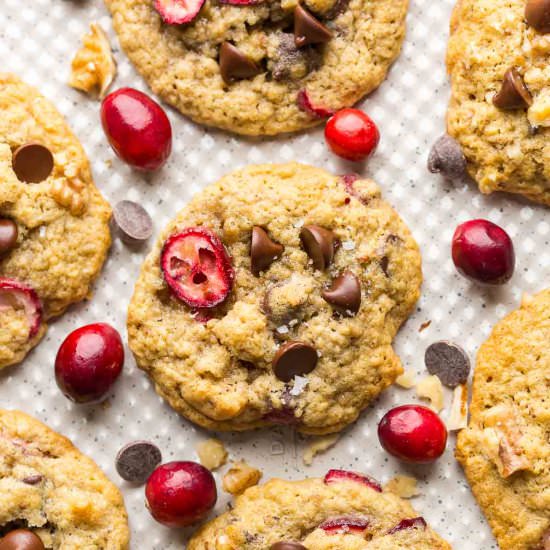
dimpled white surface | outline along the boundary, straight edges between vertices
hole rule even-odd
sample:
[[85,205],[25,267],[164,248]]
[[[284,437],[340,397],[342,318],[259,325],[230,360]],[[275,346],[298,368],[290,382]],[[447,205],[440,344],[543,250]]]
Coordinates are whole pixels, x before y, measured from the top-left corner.
[[[472,357],[496,320],[518,305],[522,292],[534,292],[546,285],[550,256],[545,250],[550,229],[546,209],[503,196],[484,197],[471,185],[459,182],[452,185],[425,169],[429,146],[443,131],[448,88],[444,59],[452,1],[412,0],[404,49],[385,83],[361,105],[380,126],[381,145],[367,166],[357,167],[339,160],[327,151],[321,128],[288,138],[249,141],[197,126],[169,109],[174,131],[174,151],[166,167],[150,177],[133,171],[115,158],[100,128],[99,103],[67,87],[70,62],[90,22],[97,21],[108,31],[116,51],[118,75],[113,89],[126,85],[148,90],[118,46],[105,8],[100,0],[2,0],[0,10],[0,55],[3,70],[15,72],[55,102],[81,140],[93,164],[96,184],[113,204],[122,199],[138,201],[151,213],[157,233],[194,194],[227,172],[245,164],[296,160],[320,166],[336,173],[359,171],[374,178],[411,228],[422,249],[425,281],[418,309],[397,337],[396,346],[405,367],[425,376],[423,357],[426,346],[437,339],[451,339],[462,345]],[[150,439],[161,448],[164,460],[196,459],[195,444],[211,435],[182,419],[160,400],[128,351],[123,375],[105,406],[90,407],[74,406],[58,391],[53,374],[54,355],[63,338],[75,327],[103,320],[116,326],[125,337],[126,310],[134,282],[149,245],[133,251],[116,239],[92,301],[74,308],[51,326],[45,340],[22,364],[0,373],[0,406],[25,410],[72,439],[82,451],[94,458],[123,491],[130,518],[134,549],[158,550],[182,548],[190,531],[169,530],[155,523],[144,506],[143,488],[126,484],[116,474],[113,461],[119,448],[133,439]],[[391,406],[417,401],[414,391],[395,388],[386,392],[339,441],[337,445],[305,468],[301,456],[308,442],[285,428],[221,437],[233,458],[242,458],[264,470],[264,479],[275,475],[294,479],[323,475],[328,468],[350,468],[366,472],[384,482],[399,473],[418,476],[421,495],[412,502],[433,526],[459,550],[489,550],[497,547],[453,456],[455,437],[451,435],[445,456],[432,466],[407,467],[382,452],[376,434],[377,421]],[[504,226],[516,243],[517,270],[510,284],[498,289],[484,289],[471,284],[456,273],[450,258],[450,239],[458,222],[483,216]],[[221,490],[216,512],[225,511],[228,498]],[[450,393],[446,393],[445,418],[450,406]],[[418,328],[428,320],[432,324],[420,333]]]

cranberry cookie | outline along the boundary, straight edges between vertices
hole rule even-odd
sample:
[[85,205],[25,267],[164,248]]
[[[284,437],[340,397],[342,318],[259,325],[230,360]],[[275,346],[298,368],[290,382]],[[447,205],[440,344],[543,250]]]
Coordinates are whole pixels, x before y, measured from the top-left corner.
[[155,93],[195,121],[247,135],[269,135],[298,130],[317,124],[338,109],[350,106],[379,86],[400,50],[405,31],[407,0],[306,0],[301,4],[295,0],[106,0],[122,46]]
[[522,194],[535,201],[550,204],[550,10],[546,0],[459,0],[453,13],[447,63],[451,79],[452,92],[447,119],[448,132],[460,145],[466,158],[468,172],[477,182],[482,193],[501,191]]
[[[123,550],[128,548],[129,532],[124,502],[118,489],[111,483],[94,462],[78,451],[68,439],[53,431],[37,420],[21,412],[0,409],[0,547],[5,548],[20,548],[56,550],[93,550]],[[24,537],[34,540],[33,545],[17,545],[13,539]]]
[[501,550],[548,550],[550,546],[550,424],[550,357],[548,345],[550,338],[550,290],[546,290],[532,297],[525,297],[521,306],[498,323],[478,354],[473,386],[470,424],[459,434],[456,455],[464,468],[472,489],[492,528]]
[[327,550],[331,549],[356,550],[450,550],[450,546],[434,532],[409,504],[395,495],[383,491],[377,482],[367,476],[340,470],[330,470],[323,479],[311,479],[293,482],[274,479],[262,486],[255,486],[236,499],[234,508],[204,526],[189,543],[188,550]]
[[397,213],[382,199],[376,183],[353,176],[337,177],[314,167],[294,164],[252,166],[232,173],[197,195],[161,235],[143,267],[128,311],[128,339],[139,366],[152,377],[158,393],[176,410],[198,424],[214,430],[243,430],[274,424],[293,424],[304,433],[334,433],[354,421],[365,407],[403,371],[391,341],[418,299],[421,280],[420,252],[415,241]]
[[0,74],[0,176],[2,180],[0,187],[0,368],[20,362],[45,334],[47,320],[64,312],[68,306],[89,296],[92,283],[103,265],[110,243],[109,222],[111,210],[94,185],[87,158],[81,146],[55,107],[34,89],[12,75]]

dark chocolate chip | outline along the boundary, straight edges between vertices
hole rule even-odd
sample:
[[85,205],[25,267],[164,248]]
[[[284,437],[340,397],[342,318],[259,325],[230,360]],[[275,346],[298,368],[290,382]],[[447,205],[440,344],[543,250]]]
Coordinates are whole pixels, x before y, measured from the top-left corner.
[[145,441],[135,441],[124,446],[118,453],[116,459],[116,469],[120,476],[127,481],[134,483],[145,483],[156,467],[161,463],[162,459],[160,450],[152,443]]
[[312,47],[298,48],[295,43],[295,39],[294,34],[281,32],[277,34],[278,42],[278,46],[273,56],[268,59],[268,67],[274,79],[278,81],[290,79],[291,80],[299,80],[303,78],[310,72],[320,67],[321,63],[321,55],[317,50]]
[[332,32],[308,11],[299,4],[298,4],[294,12],[294,28],[295,42],[297,47],[301,47],[312,44],[316,44],[329,42],[332,37]]
[[440,173],[451,179],[458,179],[463,177],[466,173],[466,159],[458,142],[448,134],[444,134],[436,140],[430,151],[427,164],[428,170],[432,173]]
[[550,0],[528,0],[525,9],[525,17],[528,24],[537,31],[544,34],[550,33]]
[[273,261],[279,257],[280,257],[284,250],[284,246],[272,240],[264,229],[258,226],[254,226],[252,232],[250,252],[251,262],[251,270],[254,275],[257,276],[263,271],[267,270]]
[[351,271],[345,271],[334,279],[330,287],[326,289],[322,290],[321,294],[324,300],[328,302],[333,308],[342,314],[347,315],[353,315],[357,313],[360,307],[361,301],[361,287],[358,278]]
[[282,541],[283,542],[278,542],[271,545],[270,550],[307,550],[306,547],[299,543],[298,542]]
[[522,77],[516,69],[512,67],[505,72],[502,84],[500,91],[493,96],[493,103],[497,108],[505,110],[525,109],[531,105],[533,101],[531,95],[524,82]]
[[9,219],[0,219],[0,257],[5,254],[11,251],[16,246],[18,237],[18,229],[17,224],[13,221]]
[[12,167],[18,179],[23,182],[30,183],[39,183],[47,179],[50,175],[54,166],[54,159],[52,154],[48,148],[41,144],[32,142],[21,146],[14,151],[12,158]]
[[44,545],[39,537],[31,531],[27,529],[17,529],[10,532],[0,539],[0,550],[45,550]]
[[22,479],[22,482],[28,485],[37,485],[37,484],[41,483],[44,478],[41,474],[35,474],[26,477]]
[[443,384],[449,387],[453,388],[461,384],[466,383],[470,370],[470,362],[468,356],[461,347],[451,342],[445,341],[438,341],[430,345],[425,352],[425,362],[427,369],[430,374],[438,376]]
[[255,76],[261,72],[261,68],[251,59],[242,52],[235,46],[228,42],[224,42],[221,46],[219,60],[221,76],[228,85],[237,80],[250,78]]
[[302,228],[300,234],[302,245],[308,255],[313,261],[313,265],[315,269],[322,270],[326,269],[332,261],[334,256],[335,235],[331,231],[316,225],[307,225]]
[[139,204],[128,200],[123,200],[115,205],[113,212],[113,217],[120,234],[121,239],[128,244],[136,244],[144,242],[152,235],[153,229],[153,223],[151,218],[147,211]]
[[272,362],[274,372],[277,378],[284,382],[289,382],[294,376],[307,374],[315,369],[318,359],[317,352],[313,346],[302,342],[294,341],[285,343],[281,346],[275,355]]

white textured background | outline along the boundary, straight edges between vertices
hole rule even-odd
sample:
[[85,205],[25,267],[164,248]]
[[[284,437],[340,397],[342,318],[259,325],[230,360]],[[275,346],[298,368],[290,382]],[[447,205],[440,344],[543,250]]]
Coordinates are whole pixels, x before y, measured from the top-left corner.
[[[425,282],[417,311],[397,337],[396,346],[405,366],[424,376],[423,354],[427,344],[444,337],[459,342],[472,357],[496,320],[518,304],[522,293],[544,288],[550,260],[547,249],[550,226],[545,219],[546,209],[503,196],[482,197],[472,185],[448,183],[426,171],[425,164],[430,144],[443,132],[448,86],[443,62],[452,1],[412,0],[404,49],[386,81],[362,106],[378,123],[382,137],[376,156],[361,171],[373,177],[382,187],[385,197],[399,210],[422,247]],[[153,216],[156,232],[169,221],[193,194],[228,171],[248,163],[300,160],[339,173],[358,169],[327,153],[321,128],[292,138],[251,142],[199,127],[170,110],[174,133],[174,151],[167,166],[153,177],[136,173],[115,158],[102,133],[98,117],[99,104],[66,86],[70,61],[91,21],[99,21],[112,37],[120,72],[113,88],[127,85],[148,90],[116,43],[105,7],[100,0],[2,0],[0,8],[0,69],[14,71],[55,102],[85,146],[92,161],[96,184],[113,204],[123,198],[141,202]],[[135,549],[158,550],[182,548],[188,531],[169,530],[155,523],[144,508],[143,488],[123,483],[113,468],[117,449],[134,438],[149,438],[161,448],[165,460],[196,459],[195,444],[209,434],[192,426],[161,402],[128,353],[123,377],[114,390],[108,407],[83,408],[69,403],[58,390],[53,377],[53,362],[58,346],[70,330],[84,324],[107,320],[125,334],[125,315],[132,288],[148,246],[133,253],[116,239],[92,301],[73,309],[51,327],[43,343],[23,363],[0,374],[0,406],[22,408],[71,438],[83,452],[93,457],[123,491],[130,517]],[[384,482],[396,474],[411,472],[419,478],[422,495],[412,502],[437,530],[459,550],[487,550],[497,548],[453,457],[454,435],[450,439],[446,455],[433,466],[407,468],[381,451],[376,435],[377,421],[392,405],[416,401],[413,391],[390,389],[333,448],[307,468],[300,461],[305,441],[286,429],[221,436],[233,456],[263,468],[265,476],[296,478],[320,475],[333,466],[365,471]],[[448,252],[455,225],[471,217],[486,217],[504,226],[515,241],[518,265],[512,281],[502,289],[480,289],[456,275]],[[217,512],[225,509],[226,497],[221,491]],[[420,325],[430,319],[431,326],[419,334]]]

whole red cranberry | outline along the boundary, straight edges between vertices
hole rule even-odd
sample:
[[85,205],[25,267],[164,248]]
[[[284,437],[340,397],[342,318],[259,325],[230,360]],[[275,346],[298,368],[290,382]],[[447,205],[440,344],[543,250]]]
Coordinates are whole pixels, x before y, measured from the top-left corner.
[[145,94],[135,89],[129,88],[122,88],[106,96],[101,105],[101,120],[104,131],[115,153],[123,160],[135,168],[146,171],[152,171],[161,167],[166,161],[171,153],[172,141],[172,129],[168,118],[161,106]]
[[339,111],[329,119],[325,127],[325,138],[331,150],[337,155],[345,159],[353,161],[359,161],[364,160],[371,156],[379,143],[380,138],[380,134],[376,125],[369,116],[359,109],[347,108]]
[[494,285],[504,284],[512,277],[515,265],[515,255],[512,241],[506,231],[497,225],[487,220],[481,219],[474,219],[461,224],[456,229],[452,241],[452,259],[459,273],[468,278],[482,283]]
[[215,505],[217,500],[217,493],[215,481],[210,471],[198,463],[187,461],[176,461],[159,466],[148,479],[145,492],[147,506],[154,518],[159,522],[169,527],[184,527],[195,523],[204,518]]
[[56,356],[55,367],[55,373],[57,384],[67,398],[78,403],[88,403],[97,402],[102,400],[121,373],[124,361],[124,349],[120,335],[113,327],[104,323],[98,323],[84,326],[70,333],[61,345]]
[[427,407],[416,405],[404,405],[393,408],[385,414],[378,426],[378,437],[384,449],[394,456],[404,461],[414,463],[428,463],[434,461],[442,455],[446,447],[447,435],[446,427],[437,414]]

